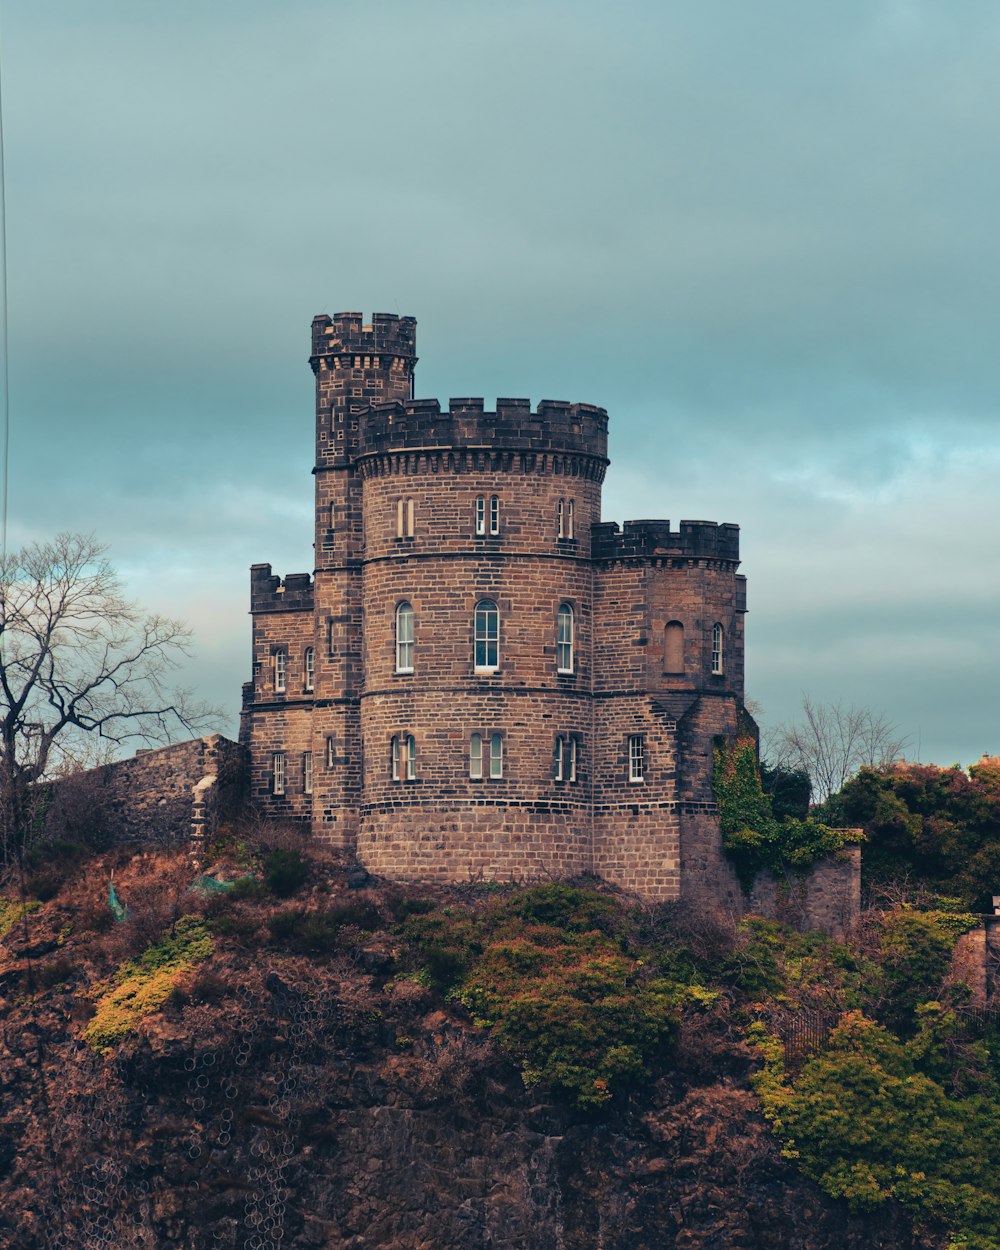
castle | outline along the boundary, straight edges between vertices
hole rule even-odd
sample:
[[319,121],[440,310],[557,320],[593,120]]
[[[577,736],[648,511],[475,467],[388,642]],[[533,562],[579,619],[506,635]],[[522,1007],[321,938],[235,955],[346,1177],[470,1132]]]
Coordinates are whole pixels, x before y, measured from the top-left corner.
[[253,680],[245,685],[240,738],[249,755],[251,801],[270,816],[294,819],[372,871],[392,878],[449,881],[565,876],[590,871],[652,900],[740,893],[721,849],[711,778],[713,741],[737,733],[743,713],[745,578],[739,574],[738,526],[700,521],[628,521],[623,526],[601,520],[601,488],[607,466],[607,412],[589,404],[500,398],[490,413],[480,399],[414,399],[415,319],[342,313],[313,319],[311,366],[315,376],[315,572],[276,577],[267,563],[252,566]]

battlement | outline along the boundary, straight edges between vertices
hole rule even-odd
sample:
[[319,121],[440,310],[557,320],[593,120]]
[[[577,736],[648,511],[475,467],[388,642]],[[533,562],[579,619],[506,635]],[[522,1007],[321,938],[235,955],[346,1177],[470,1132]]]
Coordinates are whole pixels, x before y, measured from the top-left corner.
[[416,318],[384,313],[374,313],[370,324],[364,324],[362,313],[344,312],[332,316],[324,314],[314,317],[312,324],[312,358],[342,354],[373,354],[402,357],[415,362]]
[[361,415],[360,454],[369,454],[404,448],[429,447],[480,448],[540,451],[571,451],[598,457],[606,461],[608,416],[605,409],[588,404],[542,399],[533,413],[529,399],[498,397],[495,411],[486,410],[482,397],[450,398],[448,409],[443,411],[438,399],[419,399],[373,405]]
[[306,573],[288,575],[283,579],[273,574],[270,563],[251,565],[251,613],[274,612],[312,611],[314,604],[313,580],[310,574]]
[[671,530],[669,520],[626,520],[621,530],[616,522],[602,522],[592,526],[592,555],[595,560],[661,556],[716,559],[739,562],[739,525],[728,523],[682,520],[678,531]]

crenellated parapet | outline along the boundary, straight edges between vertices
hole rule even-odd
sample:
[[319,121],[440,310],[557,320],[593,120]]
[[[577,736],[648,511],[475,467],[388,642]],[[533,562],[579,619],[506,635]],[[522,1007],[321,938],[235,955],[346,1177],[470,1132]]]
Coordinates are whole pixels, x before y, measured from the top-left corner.
[[584,403],[542,400],[533,412],[529,399],[497,398],[495,411],[486,410],[482,398],[452,398],[444,411],[437,399],[421,399],[372,405],[360,418],[359,455],[376,454],[399,449],[475,449],[542,453],[573,452],[594,457],[606,464],[608,415],[605,409]]
[[283,579],[273,574],[270,563],[251,565],[251,613],[312,611],[314,606],[314,596],[313,579],[309,573],[289,574]]
[[677,531],[671,529],[669,520],[627,520],[621,530],[616,522],[603,522],[592,526],[592,554],[594,559],[604,561],[665,556],[692,559],[710,559],[739,562],[739,526],[734,524],[684,520]]
[[342,312],[332,316],[324,314],[313,318],[311,363],[315,372],[321,367],[320,362],[329,357],[344,357],[338,361],[343,367],[351,367],[354,363],[345,358],[356,355],[368,356],[370,368],[373,356],[404,359],[411,364],[416,361],[415,350],[416,318],[384,313],[374,313],[370,324],[364,324],[362,313]]

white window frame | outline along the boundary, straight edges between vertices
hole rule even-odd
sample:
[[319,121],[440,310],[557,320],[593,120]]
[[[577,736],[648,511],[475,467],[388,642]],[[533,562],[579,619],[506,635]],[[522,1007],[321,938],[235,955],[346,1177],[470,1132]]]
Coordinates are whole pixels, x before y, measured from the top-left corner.
[[645,779],[645,735],[638,735],[630,735],[628,739],[628,783],[643,783]]
[[[473,649],[474,671],[479,674],[499,671],[499,607],[494,599],[482,599],[477,602],[474,611],[474,634]],[[480,663],[480,647],[482,647],[482,663]]]
[[470,740],[470,752],[469,775],[471,780],[483,780],[483,739],[480,733],[472,733]]
[[284,751],[272,752],[272,794],[276,796],[283,796],[285,792],[285,772],[286,756]]
[[561,539],[565,536],[565,499],[559,498],[557,506],[557,537]]
[[405,776],[405,780],[412,781],[416,779],[416,770],[415,766],[416,754],[416,748],[415,737],[411,734],[404,735],[403,746],[403,760]]
[[[571,604],[563,601],[557,611],[556,651],[557,663],[557,673],[564,674],[573,674],[575,658],[575,614]],[[564,628],[568,623],[568,629]]]
[[724,632],[721,623],[717,623],[713,626],[712,635],[711,675],[724,675]]
[[486,534],[486,499],[484,495],[480,495],[476,497],[475,514],[475,532],[477,536],[482,536]]
[[302,758],[303,776],[303,793],[310,796],[313,792],[313,753],[309,751],[304,753]]
[[554,779],[559,782],[575,783],[577,779],[578,739],[576,735],[561,735],[556,738]]
[[566,536],[569,539],[574,539],[575,535],[575,502],[572,498],[567,501]]
[[273,673],[274,689],[275,693],[286,693],[287,669],[287,652],[283,650],[276,650],[273,656]]
[[304,692],[309,693],[314,692],[315,674],[315,653],[314,648],[310,646],[305,649],[303,658],[304,680]]
[[390,769],[392,781],[399,782],[401,778],[401,771],[400,767],[401,759],[401,743],[399,735],[393,735],[391,742],[391,767]]
[[493,537],[500,534],[500,501],[498,495],[492,495],[490,499],[490,533]]
[[495,732],[490,736],[489,776],[491,780],[503,779],[503,737],[501,733]]
[[415,615],[412,605],[406,600],[397,606],[395,617],[395,673],[414,673],[414,623]]

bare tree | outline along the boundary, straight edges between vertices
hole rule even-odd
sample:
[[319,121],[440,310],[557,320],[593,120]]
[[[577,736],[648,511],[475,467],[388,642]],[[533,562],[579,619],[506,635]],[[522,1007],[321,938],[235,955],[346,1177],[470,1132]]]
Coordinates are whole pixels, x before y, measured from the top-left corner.
[[819,705],[804,693],[802,705],[802,721],[792,725],[778,725],[767,737],[766,754],[770,764],[806,771],[811,779],[814,798],[819,802],[841,789],[847,780],[863,766],[884,766],[898,759],[908,740],[886,717],[866,707],[844,706],[843,702]]
[[179,621],[146,614],[123,596],[119,579],[105,558],[105,549],[91,536],[66,534],[0,557],[0,837],[0,862],[8,863],[24,850],[32,818],[32,803],[39,781],[58,772],[84,749],[85,735],[96,734],[103,746],[168,741],[178,729],[192,733],[205,726],[215,713],[183,692],[169,689],[169,678],[187,652],[191,632]]

